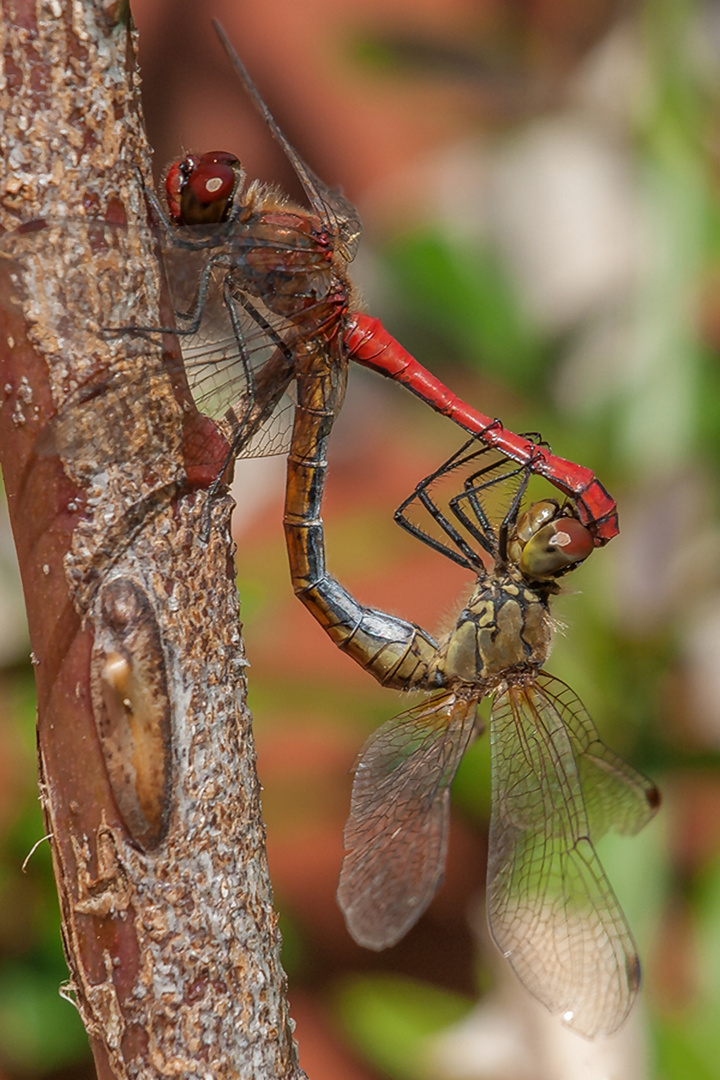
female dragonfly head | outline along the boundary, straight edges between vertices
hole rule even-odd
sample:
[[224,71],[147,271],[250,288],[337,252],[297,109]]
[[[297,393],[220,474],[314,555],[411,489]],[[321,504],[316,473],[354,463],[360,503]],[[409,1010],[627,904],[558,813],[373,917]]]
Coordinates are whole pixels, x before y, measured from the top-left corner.
[[200,155],[190,154],[170,166],[165,179],[165,189],[170,217],[175,225],[210,225],[225,222],[229,218],[237,196],[242,189],[245,181],[245,173],[238,158],[228,152],[216,151]]
[[[496,571],[517,571],[531,584],[551,586],[555,579],[579,565],[593,550],[592,534],[580,522],[571,503],[559,504],[555,499],[539,499],[523,509],[532,475],[529,467],[514,463],[497,451],[472,439],[438,469],[424,478],[395,514],[396,521],[418,538],[484,579],[488,572],[488,555]],[[421,507],[430,517],[434,526],[419,525],[410,517]],[[449,498],[439,495],[443,481],[451,483],[453,494]]]
[[518,567],[525,577],[534,581],[543,581],[555,579],[573,568],[586,559],[593,549],[593,540],[589,530],[582,525],[569,504],[562,507],[554,500],[543,500],[534,503],[518,518],[511,533],[504,541],[507,562]]

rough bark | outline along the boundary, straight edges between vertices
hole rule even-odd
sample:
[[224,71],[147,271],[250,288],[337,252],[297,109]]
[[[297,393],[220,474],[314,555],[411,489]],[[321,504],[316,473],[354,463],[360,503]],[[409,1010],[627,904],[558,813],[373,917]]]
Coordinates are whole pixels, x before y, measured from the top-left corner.
[[102,224],[147,221],[141,174],[149,176],[129,15],[122,2],[4,0],[0,10],[0,142],[0,453],[27,604],[38,691],[38,743],[42,803],[52,846],[72,993],[90,1036],[99,1077],[298,1077],[266,861],[250,723],[245,706],[244,662],[229,531],[230,500],[193,486],[188,422],[193,419],[172,351],[128,335],[108,336],[101,328],[127,321],[127,297],[157,311],[161,284],[147,232]]

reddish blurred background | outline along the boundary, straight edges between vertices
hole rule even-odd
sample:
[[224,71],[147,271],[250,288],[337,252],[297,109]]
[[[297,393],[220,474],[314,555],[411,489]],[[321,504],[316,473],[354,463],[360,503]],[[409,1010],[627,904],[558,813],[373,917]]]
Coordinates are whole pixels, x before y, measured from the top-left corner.
[[[311,1080],[431,1077],[464,1080],[613,1077],[712,1078],[720,1058],[720,788],[718,784],[720,601],[717,483],[720,448],[719,311],[720,219],[717,183],[720,19],[716,3],[643,5],[602,0],[390,0],[217,2],[211,12],[186,0],[135,0],[146,115],[159,173],[183,149],[236,151],[248,171],[301,198],[296,178],[232,77],[209,23],[219,17],[287,136],[316,172],[358,204],[366,229],[354,276],[372,313],[460,394],[515,430],[540,429],[558,453],[594,468],[620,501],[623,534],[581,570],[556,609],[566,624],[549,667],[578,691],[610,745],[663,785],[662,816],[638,839],[607,843],[602,858],[635,929],[647,967],[644,1002],[617,1038],[590,1045],[569,1035],[524,996],[496,958],[484,929],[483,888],[489,792],[487,745],[478,742],[458,775],[446,883],[421,922],[395,950],[375,955],[353,945],[334,901],[353,760],[366,735],[403,706],[335,650],[291,593],[281,526],[284,464],[280,458],[240,465],[236,482],[238,567],[271,868],[281,920],[301,1062]],[[461,433],[379,378],[353,371],[345,408],[333,436],[326,518],[330,569],[359,599],[439,630],[470,583],[462,570],[401,533],[392,522],[393,508],[462,441]],[[92,1076],[70,1007],[54,998],[63,970],[46,852],[35,855],[24,877],[18,866],[42,830],[34,794],[30,674],[7,541],[2,543],[8,582],[0,698],[5,738],[0,770],[0,1078]]]

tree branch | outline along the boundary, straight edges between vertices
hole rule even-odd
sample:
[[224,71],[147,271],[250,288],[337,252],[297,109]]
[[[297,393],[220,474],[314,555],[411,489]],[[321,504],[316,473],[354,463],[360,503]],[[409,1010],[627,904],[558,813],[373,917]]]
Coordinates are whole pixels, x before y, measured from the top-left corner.
[[[27,604],[39,699],[38,738],[42,803],[52,845],[72,994],[88,1030],[100,1078],[142,1076],[298,1078],[266,860],[249,714],[245,708],[244,660],[229,531],[231,501],[191,487],[188,426],[195,422],[175,355],[136,337],[103,334],[102,327],[122,325],[122,306],[157,312],[161,282],[151,246],[141,175],[150,176],[129,17],[121,0],[37,5],[29,0],[10,0],[2,12],[0,231],[0,290],[7,299],[0,311],[0,453]],[[209,514],[212,525],[206,543],[201,538]]]

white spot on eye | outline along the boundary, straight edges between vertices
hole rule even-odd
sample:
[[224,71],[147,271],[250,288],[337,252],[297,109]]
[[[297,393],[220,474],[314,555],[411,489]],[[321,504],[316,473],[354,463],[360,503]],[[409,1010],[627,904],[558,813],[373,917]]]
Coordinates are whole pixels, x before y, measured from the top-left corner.
[[553,546],[563,548],[571,543],[571,536],[566,532],[562,531],[558,531],[548,540],[548,546]]
[[218,191],[222,186],[223,182],[221,178],[217,177],[208,180],[205,186],[208,193],[212,194]]
[[562,1017],[563,1022],[567,1023],[567,1024],[571,1023],[574,1018],[574,1010],[567,1010]]

